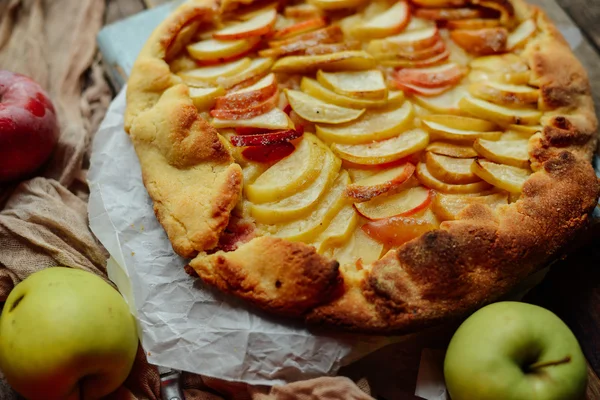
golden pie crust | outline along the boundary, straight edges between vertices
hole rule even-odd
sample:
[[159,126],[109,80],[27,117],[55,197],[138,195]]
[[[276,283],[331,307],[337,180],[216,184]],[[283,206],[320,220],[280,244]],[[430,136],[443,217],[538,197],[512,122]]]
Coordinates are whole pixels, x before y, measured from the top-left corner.
[[435,323],[462,316],[502,296],[553,258],[567,242],[587,224],[600,192],[600,188],[591,163],[596,144],[597,124],[587,74],[559,32],[542,11],[519,0],[511,0],[517,19],[536,18],[539,31],[522,53],[532,72],[532,83],[540,89],[542,107],[546,108],[542,132],[535,133],[529,141],[530,166],[534,172],[525,182],[520,199],[510,205],[493,210],[486,205],[472,204],[465,209],[458,220],[441,222],[440,229],[429,232],[391,251],[366,269],[341,269],[336,261],[317,254],[313,246],[269,236],[256,237],[232,251],[214,251],[230,221],[232,212],[242,195],[243,176],[218,131],[201,117],[189,96],[188,87],[171,71],[168,63],[182,48],[198,25],[212,21],[222,9],[235,7],[236,3],[201,0],[186,3],[169,16],[151,36],[136,61],[128,83],[125,128],[131,138],[140,161],[144,183],[153,201],[156,216],[164,228],[177,254],[192,259],[189,265],[204,282],[250,302],[264,310],[284,316],[301,318],[311,324],[372,333],[398,333],[415,331]]

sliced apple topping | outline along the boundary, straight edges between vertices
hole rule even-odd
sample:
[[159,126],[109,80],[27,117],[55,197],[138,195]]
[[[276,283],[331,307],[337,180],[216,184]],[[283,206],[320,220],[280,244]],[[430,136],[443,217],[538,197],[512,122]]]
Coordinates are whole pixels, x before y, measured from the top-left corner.
[[320,199],[311,213],[305,217],[282,224],[271,225],[266,228],[275,236],[292,241],[297,241],[310,242],[314,239],[327,228],[338,213],[347,203],[346,197],[344,195],[344,190],[349,182],[349,177],[346,171],[342,171],[336,179],[328,192]]
[[240,109],[252,107],[263,102],[273,96],[278,90],[278,85],[274,74],[269,74],[252,85],[247,87],[227,94],[217,98],[215,103],[215,107],[221,109]]
[[541,132],[544,130],[543,126],[539,125],[528,126],[526,125],[509,125],[508,127],[509,131],[514,131],[517,133],[522,134],[528,136],[525,138],[527,138],[536,133]]
[[528,85],[531,74],[528,66],[517,54],[507,53],[509,54],[480,57],[473,60],[470,64],[472,70],[469,76],[470,81],[475,83],[489,80],[516,85]]
[[187,46],[187,49],[190,55],[194,58],[201,61],[219,60],[221,59],[235,57],[245,53],[254,48],[260,39],[257,37],[250,37],[252,38],[227,41],[212,39],[204,40]]
[[457,84],[464,77],[467,72],[465,68],[455,63],[448,63],[443,65],[429,68],[411,69],[403,69],[398,71],[395,76],[395,82],[406,83],[427,88],[438,88]]
[[384,39],[372,40],[367,46],[367,51],[370,53],[386,53],[398,51],[412,52],[428,48],[436,44],[441,39],[438,28],[435,25],[417,30],[412,30],[393,36],[388,37]]
[[470,205],[475,204],[486,205],[494,209],[499,206],[508,204],[508,193],[504,192],[505,193],[496,193],[484,196],[460,195],[437,194],[433,200],[432,207],[433,211],[441,221],[454,220],[459,219],[460,212]]
[[442,63],[448,60],[450,56],[450,51],[447,49],[442,52],[430,58],[425,59],[421,60],[401,59],[386,59],[380,60],[381,65],[388,67],[401,68],[422,68],[434,66]]
[[487,28],[492,28],[497,27],[501,25],[501,21],[497,19],[488,19],[476,18],[474,19],[453,20],[447,22],[448,29],[462,29],[473,30]]
[[213,33],[213,38],[221,40],[226,40],[247,39],[245,38],[260,36],[268,34],[272,29],[277,17],[277,9],[268,9],[243,22],[239,23],[233,25],[217,31]]
[[236,147],[255,146],[265,146],[292,141],[302,136],[303,132],[289,129],[281,131],[250,135],[231,136],[230,139],[231,143]]
[[368,236],[389,248],[398,247],[409,241],[421,236],[428,232],[439,228],[438,222],[435,216],[430,210],[426,210],[422,215],[417,215],[408,217],[404,216],[395,216],[384,219],[368,222],[361,228]]
[[423,49],[414,51],[405,49],[401,50],[380,52],[374,51],[372,53],[378,60],[385,61],[396,61],[398,60],[408,62],[413,62],[417,64],[422,61],[424,62],[431,63],[430,60],[447,51],[446,44],[441,38],[431,46]]
[[272,110],[264,114],[248,119],[225,119],[215,118],[210,122],[216,128],[236,128],[240,127],[255,128],[275,130],[280,130],[295,129],[295,124],[290,119],[286,113],[277,108],[273,108]]
[[419,163],[416,170],[417,176],[420,182],[427,187],[443,193],[456,193],[460,194],[475,193],[479,193],[491,188],[491,185],[484,181],[467,184],[449,184],[439,180],[432,175],[425,163]]
[[341,161],[323,144],[319,143],[323,156],[324,163],[319,166],[319,175],[310,185],[288,197],[282,199],[278,201],[260,204],[252,204],[250,209],[252,217],[256,219],[258,222],[271,224],[284,222],[299,218],[306,215],[313,210],[317,203],[331,186],[337,176],[341,166]]
[[288,142],[280,143],[265,146],[253,146],[245,148],[242,152],[243,157],[247,160],[259,163],[271,163],[276,162],[293,153],[295,149],[294,145]]
[[534,125],[538,124],[543,113],[536,109],[518,109],[505,107],[480,99],[471,96],[467,96],[461,99],[459,103],[461,110],[475,116],[479,117],[504,125],[514,124],[519,125]]
[[239,60],[214,66],[207,66],[189,70],[182,71],[177,74],[187,83],[192,86],[199,85],[205,87],[209,87],[214,86],[219,78],[236,75],[250,66],[252,62],[249,58],[243,58]]
[[477,139],[474,144],[474,148],[478,153],[481,156],[498,163],[505,164],[521,168],[529,168],[528,140],[510,140],[492,141]]
[[353,266],[361,266],[368,265],[378,260],[381,256],[384,248],[384,244],[373,239],[361,229],[356,229],[348,241],[342,246],[333,251],[332,258],[338,261],[340,265],[344,267]]
[[252,184],[246,187],[246,194],[248,199],[254,203],[264,203],[278,201],[293,194],[311,184],[317,177],[323,165],[325,154],[319,144],[317,139],[311,134],[305,134],[297,148],[290,156],[273,165]]
[[388,91],[388,95],[387,100],[377,100],[353,98],[338,94],[326,88],[313,79],[305,77],[302,77],[301,90],[308,94],[321,100],[335,105],[357,109],[368,108],[380,108],[386,106],[393,107],[402,105],[404,101],[404,95],[402,91]]
[[441,21],[448,21],[470,19],[479,18],[483,16],[482,9],[462,7],[464,8],[422,8],[416,9],[414,13],[416,17],[430,20]]
[[356,120],[365,113],[365,109],[360,110],[342,107],[327,103],[300,91],[286,89],[285,92],[290,105],[295,112],[302,118],[308,121],[317,123],[340,124]]
[[337,126],[329,126],[317,125],[316,130],[317,136],[327,142],[333,142],[347,144],[357,144],[368,143],[377,140],[384,140],[398,135],[411,124],[414,116],[414,108],[410,102],[405,102],[400,108],[392,110],[384,110],[380,111],[372,110],[366,113],[357,121]]
[[327,20],[323,17],[316,17],[307,20],[301,21],[276,31],[273,35],[273,39],[284,39],[315,30],[323,27],[327,24]]
[[418,6],[428,8],[441,8],[460,7],[464,7],[470,4],[470,0],[412,0],[412,4],[413,3]]
[[461,145],[457,144],[438,141],[430,144],[426,149],[426,151],[437,154],[450,157],[459,158],[474,158],[479,154],[469,145]]
[[471,165],[474,161],[474,159],[462,158],[456,158],[440,155],[429,152],[426,155],[426,164],[429,171],[434,177],[443,182],[453,184],[467,184],[481,181],[481,179],[471,171]]
[[490,81],[485,82],[470,84],[469,91],[473,96],[501,105],[514,106],[519,106],[531,104],[537,104],[540,94],[538,89],[529,86],[521,85],[514,85]]
[[[340,27],[336,25],[331,25],[324,28],[303,33],[284,40],[272,40],[267,44],[272,48],[285,48],[292,45],[300,43],[308,43],[312,45],[330,43],[336,43],[343,40],[343,33]],[[290,46],[289,50],[293,50],[294,48]]]
[[403,0],[396,3],[385,11],[359,24],[352,31],[353,35],[358,37],[372,39],[385,37],[399,33],[407,26],[410,20],[410,11],[408,3]]
[[459,30],[452,30],[450,34],[451,37],[454,42],[468,52],[478,55],[487,55],[500,53],[506,51],[508,34],[507,28],[499,27],[494,28],[485,28],[474,30],[461,29]]
[[355,203],[355,207],[360,214],[366,218],[371,220],[375,220],[387,218],[394,216],[408,216],[419,212],[428,207],[432,199],[432,191],[421,186],[417,186],[398,193],[385,196],[380,196],[366,202]]
[[478,138],[482,138],[496,140],[500,138],[503,132],[499,131],[492,131],[466,130],[453,128],[449,126],[428,120],[426,117],[422,121],[423,126],[427,131],[431,133],[432,137],[437,139],[454,141],[465,142],[471,142]]
[[512,193],[521,193],[524,182],[528,179],[532,172],[528,169],[520,168],[512,166],[499,164],[484,160],[478,159],[472,166],[473,172],[480,177],[480,178],[494,186]]
[[322,69],[328,71],[351,70],[362,70],[371,69],[376,66],[376,61],[371,55],[363,51],[359,50],[357,51],[343,51],[329,54],[304,56],[288,56],[280,59],[274,64],[272,69],[274,72],[287,73],[304,73],[315,70]]
[[293,19],[302,19],[317,18],[323,16],[323,11],[317,7],[311,4],[303,4],[291,5],[287,5],[284,10],[285,17]]
[[272,58],[263,57],[253,58],[250,64],[243,70],[233,76],[221,77],[216,81],[225,88],[230,89],[237,85],[250,79],[257,79],[264,75],[268,72],[274,61]]
[[240,109],[222,109],[216,108],[210,111],[211,116],[224,120],[246,120],[251,119],[268,112],[275,108],[279,99],[279,93],[277,92],[271,96],[271,97],[264,101],[248,107]]
[[378,70],[357,71],[345,72],[325,72],[320,69],[317,73],[317,78],[318,82],[325,87],[341,95],[357,98],[362,98],[378,100],[386,99],[388,92],[382,72]]
[[210,109],[214,105],[216,100],[218,96],[222,96],[225,92],[224,88],[220,86],[216,87],[205,88],[189,87],[189,94],[194,104],[199,111],[204,111]]
[[434,97],[430,97],[419,95],[413,95],[412,98],[418,105],[436,114],[460,114],[461,112],[459,107],[459,103],[462,98],[468,95],[468,91],[467,87],[463,85],[459,85],[448,91],[440,95]]
[[484,132],[498,131],[499,129],[497,125],[489,121],[476,118],[453,115],[436,114],[432,115],[429,115],[422,117],[423,121],[438,123],[455,129],[477,131]]
[[508,37],[507,42],[507,50],[513,50],[520,47],[524,45],[531,36],[536,32],[537,28],[535,21],[531,19],[528,19],[520,24]]
[[307,0],[309,4],[311,4],[323,10],[337,10],[357,7],[365,3],[367,0]]
[[415,168],[413,164],[405,163],[398,166],[380,172],[357,181],[347,187],[346,194],[357,201],[367,201],[396,189],[402,185],[413,175]]
[[353,234],[357,226],[359,220],[358,215],[352,205],[348,204],[343,206],[336,216],[333,219],[327,229],[318,235],[311,244],[314,246],[318,253],[322,254],[327,250],[340,245],[349,240]]
[[425,132],[419,129],[415,129],[403,133],[390,139],[366,144],[355,145],[341,144],[336,143],[332,145],[332,150],[340,157],[344,160],[357,164],[364,165],[374,165],[383,164],[399,160],[424,149],[427,145],[429,141],[429,135]]

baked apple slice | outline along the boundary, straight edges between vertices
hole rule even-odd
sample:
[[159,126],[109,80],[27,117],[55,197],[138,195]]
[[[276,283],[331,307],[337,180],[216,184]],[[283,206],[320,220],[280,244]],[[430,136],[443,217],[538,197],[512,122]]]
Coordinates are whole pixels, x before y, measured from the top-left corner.
[[310,243],[316,239],[327,228],[338,213],[344,206],[348,204],[344,192],[345,188],[350,181],[347,171],[342,171],[335,180],[331,188],[317,203],[314,210],[308,215],[302,218],[282,224],[270,225],[267,229],[272,232],[273,236],[283,238],[294,242],[299,241]]
[[473,19],[468,19],[456,20],[448,21],[446,26],[451,30],[458,29],[474,30],[486,28],[493,28],[501,26],[501,21],[498,19],[490,19],[477,18]]
[[493,140],[497,140],[501,137],[502,133],[501,131],[492,131],[466,130],[453,128],[447,125],[442,124],[424,119],[422,121],[422,125],[427,131],[431,133],[432,138],[444,140],[463,142],[473,142],[475,139],[482,138]]
[[389,248],[397,247],[428,232],[439,228],[439,224],[436,217],[430,210],[426,210],[422,215],[406,217],[407,216],[395,216],[388,218],[369,222],[362,226],[362,229],[368,236]]
[[469,92],[475,97],[501,105],[512,106],[519,106],[537,104],[539,100],[540,93],[539,89],[523,85],[514,85],[490,81],[484,82],[474,83],[469,86]]
[[409,216],[417,213],[428,207],[431,202],[433,195],[431,190],[421,186],[417,186],[398,193],[384,196],[380,196],[368,201],[353,204],[357,211],[364,217],[371,220],[375,220],[387,218],[394,216]]
[[360,110],[342,107],[327,103],[300,91],[286,89],[285,93],[292,108],[299,116],[305,120],[316,123],[341,124],[356,120],[365,113],[365,109]]
[[189,70],[180,71],[177,75],[181,77],[185,82],[192,86],[200,85],[202,87],[211,87],[215,85],[219,78],[233,76],[243,71],[250,66],[252,62],[250,58],[243,58],[235,61],[214,66],[207,66]]
[[382,195],[398,188],[411,178],[415,169],[414,165],[410,163],[405,163],[398,166],[384,170],[375,174],[364,178],[353,183],[347,187],[346,192],[347,196],[359,202],[367,201]]
[[421,50],[405,50],[385,51],[381,52],[375,51],[370,52],[379,60],[384,61],[408,61],[417,62],[430,60],[441,54],[446,52],[447,48],[444,40],[441,38],[431,46]]
[[481,119],[456,115],[433,114],[421,117],[423,121],[438,123],[455,129],[485,132],[497,131],[501,129],[494,123]]
[[303,132],[289,129],[281,131],[250,135],[245,135],[231,136],[230,139],[231,143],[236,147],[257,146],[265,146],[292,141],[302,136]]
[[468,95],[468,88],[463,85],[459,85],[440,95],[432,97],[414,94],[412,98],[416,104],[436,114],[461,114],[459,103],[462,98]]
[[361,23],[352,30],[353,36],[367,39],[380,38],[396,34],[402,31],[408,24],[410,20],[410,11],[408,3],[404,0],[400,0],[385,11]]
[[303,3],[301,4],[291,5],[287,5],[284,9],[284,15],[286,18],[302,20],[318,18],[323,16],[323,11],[319,8],[312,4]]
[[278,30],[273,33],[272,38],[275,39],[286,39],[298,35],[305,33],[310,32],[323,27],[327,25],[327,21],[326,18],[320,16],[313,18],[298,22],[284,28]]
[[414,108],[410,102],[405,102],[400,108],[389,110],[372,110],[364,114],[361,118],[356,121],[342,125],[334,126],[317,125],[316,130],[317,136],[326,142],[331,142],[347,144],[357,144],[368,143],[374,141],[387,139],[396,136],[411,125],[413,121],[414,113]]
[[472,171],[485,181],[494,186],[512,193],[521,193],[524,182],[528,179],[532,172],[528,169],[520,168],[512,166],[500,164],[485,160],[479,159],[472,164]]
[[[260,165],[269,164],[276,162],[288,156],[293,153],[295,149],[294,145],[289,142],[273,144],[266,146],[253,146],[245,148],[241,153],[245,160],[260,163]],[[244,178],[246,183],[246,174],[244,171]],[[253,180],[247,182],[249,183],[253,182]]]
[[420,60],[408,59],[386,59],[380,60],[381,65],[388,67],[399,68],[423,68],[435,66],[445,62],[449,59],[451,50],[447,49],[442,52],[430,58]]
[[466,68],[454,63],[448,63],[439,66],[427,68],[417,68],[419,69],[408,68],[397,71],[394,78],[395,83],[414,85],[425,88],[440,88],[457,85],[467,73]]
[[419,180],[424,186],[443,193],[465,194],[472,193],[480,193],[491,188],[493,186],[482,180],[478,182],[466,184],[451,184],[443,182],[433,176],[425,163],[418,163],[416,170],[417,176]]
[[318,253],[323,254],[324,252],[333,248],[344,244],[344,242],[348,241],[353,234],[359,220],[358,215],[352,205],[346,203],[332,220],[326,230],[319,234],[311,244],[313,245]]
[[325,72],[320,69],[317,73],[317,81],[325,87],[341,95],[361,99],[363,98],[377,100],[387,99],[388,91],[383,74],[380,70],[374,70],[343,72]]
[[479,139],[474,142],[473,147],[481,157],[483,157],[497,163],[509,165],[521,168],[528,168],[530,163],[529,161],[528,140],[508,140],[492,141]]
[[245,120],[254,118],[267,113],[276,107],[279,100],[279,93],[277,92],[266,100],[260,103],[255,104],[246,108],[238,109],[222,109],[216,108],[210,111],[212,117],[225,120]]
[[474,161],[474,159],[462,158],[455,158],[428,152],[426,155],[426,164],[429,171],[434,177],[443,182],[453,184],[467,184],[481,181],[481,179],[471,171],[471,165]]
[[261,103],[273,96],[278,90],[278,84],[274,74],[269,74],[252,85],[247,87],[216,98],[215,107],[221,109],[239,109],[248,108]]
[[463,49],[470,53],[478,55],[486,55],[502,53],[507,50],[508,31],[503,27],[497,27],[495,28],[485,28],[474,30],[463,29],[453,30],[450,33],[452,40]]
[[227,119],[213,118],[211,124],[216,128],[250,128],[272,130],[280,130],[295,129],[295,124],[290,119],[286,113],[277,108],[274,108],[267,113],[248,119]]
[[460,214],[467,206],[474,204],[486,205],[494,209],[499,206],[508,204],[509,196],[505,191],[504,193],[496,193],[483,196],[442,194],[440,193],[435,196],[432,203],[432,209],[433,211],[441,221],[455,220],[459,219]]
[[526,139],[527,139],[532,135],[536,133],[544,131],[543,130],[543,126],[539,125],[534,125],[530,126],[524,125],[509,125],[508,128],[508,132],[513,131],[517,133],[526,136],[524,137],[518,137],[521,139],[525,138]]
[[511,51],[518,48],[523,46],[527,41],[531,37],[536,33],[537,27],[536,23],[532,19],[528,19],[520,24],[514,31],[509,34],[507,41],[507,50]]
[[459,158],[473,158],[477,157],[478,153],[474,150],[472,146],[468,145],[463,145],[452,143],[445,142],[441,141],[431,143],[425,150],[432,153],[450,157]]
[[344,39],[342,29],[336,25],[332,25],[316,30],[303,33],[286,39],[274,40],[269,41],[268,45],[272,48],[287,48],[287,52],[296,49],[292,46],[299,43],[307,43],[311,45],[330,43],[336,43],[341,41]]
[[326,191],[330,188],[337,176],[341,166],[341,162],[327,147],[320,143],[318,143],[323,153],[324,162],[316,179],[308,187],[278,201],[259,204],[252,204],[250,210],[252,217],[259,222],[269,224],[273,224],[280,223],[303,217],[313,210],[320,199],[324,196]]
[[426,8],[441,8],[460,7],[464,7],[470,4],[470,0],[411,0],[415,5]]
[[214,106],[217,98],[225,94],[225,89],[220,86],[216,87],[203,88],[191,87],[189,89],[189,94],[194,104],[199,111],[205,111],[209,109]]
[[472,70],[469,76],[470,82],[494,81],[511,84],[520,85],[528,85],[531,75],[528,65],[517,55],[508,52],[508,54],[480,57],[475,59],[470,62],[470,66]]
[[343,107],[347,107],[356,109],[369,108],[381,108],[386,106],[393,107],[397,107],[404,103],[404,93],[401,91],[388,91],[388,95],[387,100],[379,100],[352,98],[347,96],[343,96],[328,89],[323,86],[315,80],[307,77],[303,77],[301,83],[301,90],[306,93],[323,101]]
[[223,40],[229,40],[246,39],[252,37],[257,37],[268,34],[272,29],[276,21],[277,15],[277,10],[273,8],[269,8],[240,23],[237,23],[217,31],[212,34],[214,39]]
[[419,18],[437,21],[449,21],[471,19],[482,18],[484,13],[481,9],[464,7],[463,7],[457,8],[419,8],[414,11],[414,15]]
[[441,37],[438,28],[435,26],[431,26],[416,30],[410,30],[397,35],[388,37],[384,39],[371,40],[367,46],[367,51],[370,53],[388,53],[400,51],[408,52],[412,52],[426,49],[434,45],[441,40]]
[[313,46],[309,47],[304,53],[304,55],[320,55],[336,53],[344,51],[353,51],[362,49],[361,42],[353,40],[349,40],[343,43],[320,44]]
[[260,39],[259,37],[250,37],[252,38],[226,41],[222,40],[212,39],[205,40],[188,45],[187,50],[190,55],[197,60],[202,61],[211,61],[235,57],[245,53],[254,48]]
[[220,85],[227,89],[230,89],[248,80],[255,79],[260,79],[264,75],[268,73],[269,69],[274,63],[274,59],[266,57],[253,58],[250,64],[243,70],[234,75],[220,78],[216,80]]
[[334,143],[331,148],[341,159],[360,165],[377,165],[384,164],[396,161],[422,150],[426,147],[429,141],[429,135],[425,132],[419,129],[415,129],[400,134],[390,139],[364,144],[355,145]]
[[347,242],[340,247],[335,249],[331,256],[338,261],[341,267],[345,269],[358,270],[378,260],[382,255],[384,248],[384,244],[373,239],[362,229],[355,229],[354,233]]
[[463,111],[472,115],[492,121],[502,125],[507,125],[511,124],[520,125],[538,125],[543,112],[533,108],[527,109],[520,109],[510,108],[498,105],[485,100],[480,99],[470,96],[465,96],[460,100],[459,105]]
[[279,59],[272,67],[273,72],[286,73],[303,73],[320,69],[328,71],[357,70],[365,70],[374,68],[376,65],[376,61],[371,55],[366,52],[361,50],[355,51],[343,51],[335,53],[319,55],[295,56],[289,56]]
[[313,5],[323,10],[337,10],[351,8],[355,8],[365,3],[367,0],[308,0],[308,3]]
[[286,158],[273,165],[252,183],[246,187],[246,194],[248,199],[254,203],[266,203],[280,200],[293,194],[311,184],[317,177],[324,164],[325,153],[315,137],[310,134],[306,134],[297,147],[296,151]]

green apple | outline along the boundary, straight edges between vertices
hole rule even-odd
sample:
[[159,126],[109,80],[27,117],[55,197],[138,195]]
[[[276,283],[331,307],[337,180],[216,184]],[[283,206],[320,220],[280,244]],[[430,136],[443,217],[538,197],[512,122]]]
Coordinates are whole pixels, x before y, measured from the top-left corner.
[[10,385],[23,396],[30,400],[81,399],[98,399],[110,393],[120,386],[129,374],[136,354],[138,341],[136,323],[126,303],[117,290],[95,275],[85,271],[61,267],[53,267],[34,273],[17,285],[9,295],[0,318],[0,367]]
[[445,382],[452,400],[569,400],[582,399],[585,394],[587,382],[587,371],[586,362],[576,338],[567,326],[553,313],[543,308],[530,304],[515,302],[500,302],[485,307],[476,312],[461,325],[452,338],[447,351],[444,364]]

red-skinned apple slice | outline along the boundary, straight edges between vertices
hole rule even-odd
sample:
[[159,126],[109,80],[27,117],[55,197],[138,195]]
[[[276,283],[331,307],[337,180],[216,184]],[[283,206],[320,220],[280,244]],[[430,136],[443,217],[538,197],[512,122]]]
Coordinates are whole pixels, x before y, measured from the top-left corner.
[[377,220],[387,218],[394,216],[409,216],[417,213],[423,210],[430,205],[433,195],[432,190],[420,186],[401,191],[400,193],[393,194],[386,196],[380,196],[366,202],[356,203],[355,207],[360,214],[366,218],[372,220]]
[[469,0],[411,0],[415,5],[426,8],[439,8],[460,7],[464,7],[470,4]]
[[459,83],[461,79],[465,76],[467,71],[466,68],[454,63],[450,63],[430,68],[410,69],[409,68],[400,70],[396,73],[395,82],[398,83],[413,85],[426,88],[440,88],[448,86],[453,86]]
[[401,82],[399,81],[394,81],[395,87],[408,93],[412,93],[428,97],[432,97],[440,95],[449,90],[454,86],[451,85],[433,88],[429,88],[415,85]]
[[213,33],[213,38],[221,40],[233,40],[261,36],[269,33],[275,23],[277,16],[277,11],[274,9],[269,9],[256,15],[252,18],[243,22],[230,26]]
[[302,132],[294,130],[286,130],[282,131],[252,135],[230,136],[230,141],[235,147],[256,146],[266,146],[280,143],[289,142],[302,136]]
[[320,29],[295,36],[291,38],[280,40],[273,40],[268,43],[269,47],[275,48],[287,46],[299,42],[310,41],[314,43],[335,43],[343,40],[343,33],[340,27],[336,25],[333,25]]
[[289,142],[282,143],[266,146],[254,146],[245,148],[242,152],[242,154],[247,160],[262,163],[273,163],[291,154],[295,149],[294,145]]
[[346,195],[360,202],[367,201],[391,191],[399,187],[413,175],[415,168],[413,164],[405,163],[397,167],[382,171],[371,176],[362,179],[350,185],[346,189]]
[[414,15],[420,18],[438,21],[444,21],[459,20],[479,18],[483,16],[483,13],[481,9],[469,8],[421,8],[414,11]]
[[380,38],[395,34],[402,31],[408,24],[410,20],[410,9],[408,3],[405,1],[401,0],[388,9],[354,28],[352,32],[355,36],[363,38]]
[[278,30],[274,32],[272,38],[275,39],[284,39],[308,32],[324,27],[327,23],[326,18],[322,17],[314,18],[298,22],[294,24]]
[[498,27],[494,28],[486,28],[475,30],[465,30],[467,29],[454,30],[449,33],[454,42],[468,52],[473,54],[482,55],[498,54],[506,51],[507,47],[508,31],[503,27]]
[[397,247],[430,231],[437,229],[439,226],[432,213],[426,212],[423,217],[413,217],[395,216],[388,218],[375,221],[370,221],[360,228],[370,237],[380,243],[382,243],[389,247]]
[[393,52],[373,53],[376,58],[380,60],[395,60],[400,59],[413,61],[417,61],[426,60],[434,57],[446,51],[446,45],[443,39],[440,39],[431,46],[421,50],[409,51],[402,50],[398,50]]
[[440,38],[439,29],[435,26],[434,26],[412,31],[408,31],[397,35],[388,37],[384,39],[372,40],[367,47],[367,51],[371,53],[383,53],[401,50],[408,52],[426,49],[434,45]]
[[230,110],[251,108],[260,104],[267,100],[276,93],[278,88],[276,79],[274,74],[271,73],[252,85],[217,98],[215,105],[216,109]]
[[315,55],[330,54],[343,51],[358,50],[362,48],[360,41],[349,40],[343,43],[319,44],[311,47],[305,50],[304,55]]
[[215,118],[226,120],[250,119],[268,112],[275,107],[279,98],[279,94],[278,91],[265,101],[254,106],[242,109],[214,109],[209,113]]
[[382,60],[381,64],[385,66],[400,68],[423,68],[437,65],[441,63],[446,61],[450,56],[450,52],[447,48],[445,51],[435,56],[428,59],[422,60]]

